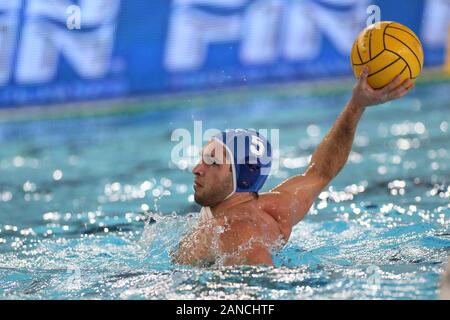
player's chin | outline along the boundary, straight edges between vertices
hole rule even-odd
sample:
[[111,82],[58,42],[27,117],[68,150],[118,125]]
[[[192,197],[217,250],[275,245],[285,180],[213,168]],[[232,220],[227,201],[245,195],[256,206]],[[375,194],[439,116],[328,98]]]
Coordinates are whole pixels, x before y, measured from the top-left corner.
[[194,197],[194,201],[198,204],[202,206],[205,206],[205,201],[203,200],[205,200],[201,193],[202,192],[196,191],[195,190]]

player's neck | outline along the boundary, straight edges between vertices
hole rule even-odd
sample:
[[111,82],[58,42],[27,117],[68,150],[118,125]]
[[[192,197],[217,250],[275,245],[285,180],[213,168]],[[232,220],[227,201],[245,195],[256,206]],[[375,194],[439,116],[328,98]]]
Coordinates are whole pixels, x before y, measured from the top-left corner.
[[249,192],[240,192],[234,194],[229,198],[217,205],[211,208],[212,214],[213,212],[214,217],[224,216],[229,209],[240,204],[254,200],[255,198],[254,194],[253,194]]

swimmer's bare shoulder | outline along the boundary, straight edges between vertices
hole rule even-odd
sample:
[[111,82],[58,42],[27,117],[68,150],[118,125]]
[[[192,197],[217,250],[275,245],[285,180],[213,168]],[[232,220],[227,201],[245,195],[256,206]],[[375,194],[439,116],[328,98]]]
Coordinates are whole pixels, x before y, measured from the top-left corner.
[[[273,265],[271,251],[279,249],[288,241],[293,226],[292,205],[290,197],[284,192],[276,192],[261,193],[257,200],[241,206],[237,206],[228,212],[225,220],[217,220],[224,228],[220,237],[220,248],[223,265],[235,265],[240,264],[251,265],[258,264]],[[309,210],[308,206],[305,213]]]
[[211,247],[214,240],[213,237],[213,224],[203,224],[195,227],[183,236],[176,249],[170,252],[171,257],[173,262],[184,265],[191,265],[200,267],[207,266],[215,262],[216,257]]
[[303,174],[293,176],[283,182],[269,192],[261,194],[258,200],[260,207],[277,221],[282,231],[283,235],[287,236],[287,240],[293,227],[304,218],[309,211],[317,197],[330,180],[324,177],[311,168]]

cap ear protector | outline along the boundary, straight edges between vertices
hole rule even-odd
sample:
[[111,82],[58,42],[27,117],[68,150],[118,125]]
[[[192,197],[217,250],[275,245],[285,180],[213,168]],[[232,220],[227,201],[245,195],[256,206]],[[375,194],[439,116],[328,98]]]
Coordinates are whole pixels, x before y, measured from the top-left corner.
[[231,165],[233,177],[233,183],[234,191],[226,197],[228,198],[236,192],[257,192],[261,189],[270,173],[272,152],[270,143],[266,138],[254,130],[236,129],[234,130],[227,130],[213,137],[217,141],[224,145],[227,153],[227,159],[231,160]]

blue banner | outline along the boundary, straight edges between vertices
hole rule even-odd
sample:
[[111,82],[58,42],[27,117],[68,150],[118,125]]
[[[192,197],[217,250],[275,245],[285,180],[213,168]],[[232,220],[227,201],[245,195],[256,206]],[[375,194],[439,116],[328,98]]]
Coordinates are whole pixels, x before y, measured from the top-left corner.
[[443,63],[450,19],[450,3],[446,0],[403,0],[399,1],[379,0],[180,0],[77,0],[0,0],[0,107],[57,103],[157,93],[165,93],[266,82],[322,78],[351,74],[349,54],[354,38],[377,15],[383,20],[393,20],[405,24],[417,33],[424,45],[426,66],[439,65]]

